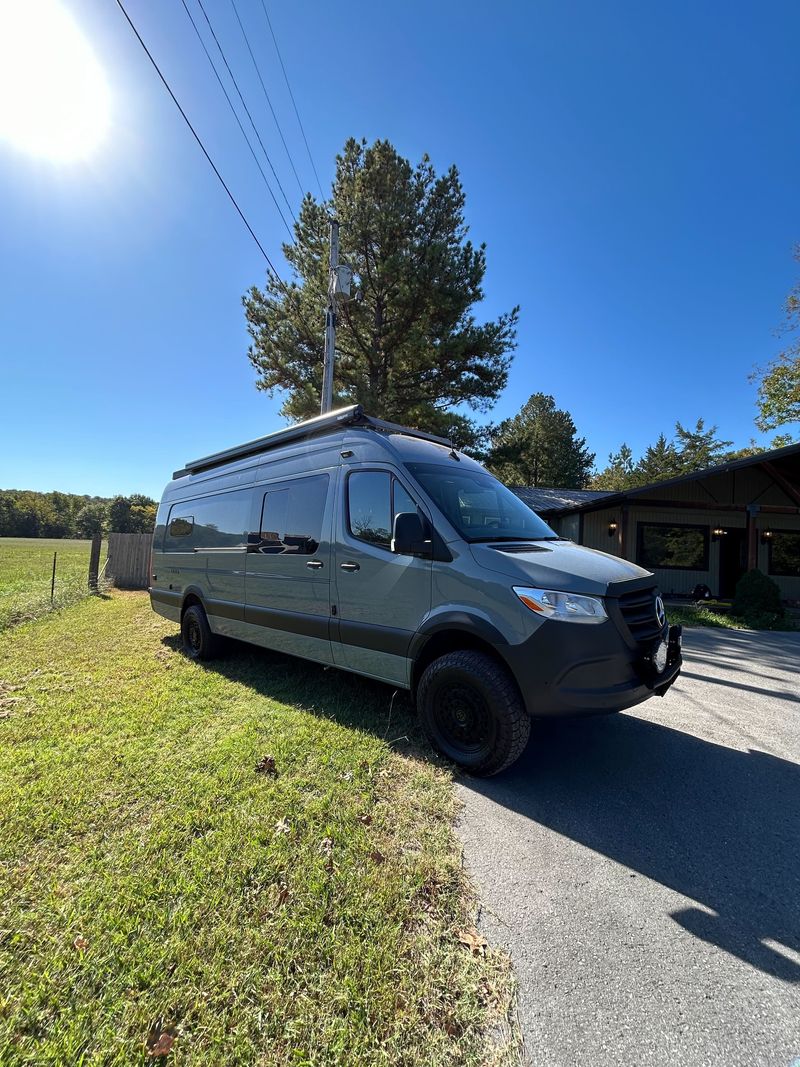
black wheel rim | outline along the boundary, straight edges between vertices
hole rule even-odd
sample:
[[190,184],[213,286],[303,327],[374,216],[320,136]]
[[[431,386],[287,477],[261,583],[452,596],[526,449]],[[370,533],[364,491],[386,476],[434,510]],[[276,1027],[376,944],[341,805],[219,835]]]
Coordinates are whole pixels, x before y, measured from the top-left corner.
[[202,632],[198,622],[194,617],[190,616],[185,620],[184,629],[184,635],[186,646],[190,656],[195,657],[199,655],[202,647]]
[[433,707],[433,724],[441,746],[449,754],[459,761],[474,760],[484,756],[492,750],[495,731],[495,721],[484,698],[476,688],[465,684],[441,686],[434,696]]

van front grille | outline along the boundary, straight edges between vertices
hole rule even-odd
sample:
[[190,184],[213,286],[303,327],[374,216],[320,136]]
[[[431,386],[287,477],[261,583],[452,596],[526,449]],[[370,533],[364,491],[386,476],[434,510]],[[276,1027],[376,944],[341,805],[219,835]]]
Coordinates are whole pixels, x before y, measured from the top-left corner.
[[652,587],[622,594],[618,599],[619,608],[624,621],[632,637],[641,644],[650,643],[662,634],[663,623],[659,622],[656,606],[657,588]]

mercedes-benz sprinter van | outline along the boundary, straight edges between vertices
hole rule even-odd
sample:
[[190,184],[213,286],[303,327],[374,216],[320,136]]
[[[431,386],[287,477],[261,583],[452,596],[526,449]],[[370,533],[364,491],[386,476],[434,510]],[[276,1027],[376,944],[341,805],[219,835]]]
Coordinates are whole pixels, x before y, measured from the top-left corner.
[[477,774],[493,774],[512,764],[526,746],[532,717],[616,712],[667,690],[681,670],[680,627],[669,627],[653,575],[625,560],[576,545],[557,534],[498,480],[443,439],[370,417],[357,404],[187,464],[167,486],[159,508],[153,543],[150,596],[155,611],[180,625],[186,655],[202,661],[213,656],[217,636],[234,638],[372,677],[413,691],[423,727],[434,745],[451,760]]

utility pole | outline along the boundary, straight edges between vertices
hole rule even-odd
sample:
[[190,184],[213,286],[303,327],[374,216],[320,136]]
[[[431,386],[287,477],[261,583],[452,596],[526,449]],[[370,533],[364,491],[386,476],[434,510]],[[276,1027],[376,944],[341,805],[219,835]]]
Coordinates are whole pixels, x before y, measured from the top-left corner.
[[328,299],[326,311],[323,377],[321,404],[321,415],[332,410],[333,392],[333,376],[335,353],[336,319],[336,296],[339,250],[339,222],[335,219],[330,219],[330,241]]
[[321,415],[332,410],[337,313],[338,305],[350,300],[353,273],[350,267],[339,264],[339,224],[337,219],[330,219],[329,281],[325,325],[325,339],[321,409]]

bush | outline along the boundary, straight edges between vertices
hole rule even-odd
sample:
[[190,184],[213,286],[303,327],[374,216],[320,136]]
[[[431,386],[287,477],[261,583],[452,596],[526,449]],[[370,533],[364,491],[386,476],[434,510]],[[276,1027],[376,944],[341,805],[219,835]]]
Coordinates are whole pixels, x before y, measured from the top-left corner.
[[732,610],[750,629],[774,629],[786,624],[786,617],[778,585],[757,568],[746,573],[737,584]]

